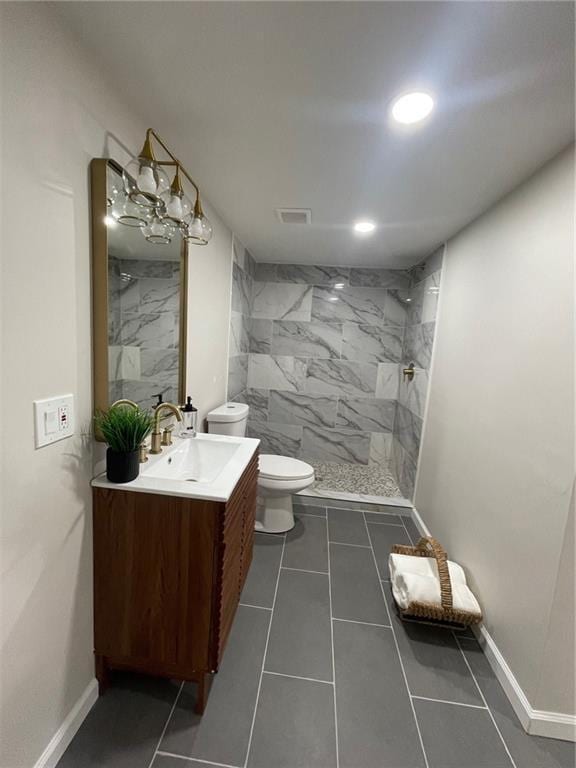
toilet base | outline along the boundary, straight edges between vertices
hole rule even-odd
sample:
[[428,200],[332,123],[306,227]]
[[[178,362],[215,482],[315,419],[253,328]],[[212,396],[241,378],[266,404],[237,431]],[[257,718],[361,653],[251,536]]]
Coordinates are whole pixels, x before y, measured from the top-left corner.
[[291,494],[285,495],[259,495],[256,514],[255,530],[259,532],[270,533],[284,533],[292,529],[295,524]]

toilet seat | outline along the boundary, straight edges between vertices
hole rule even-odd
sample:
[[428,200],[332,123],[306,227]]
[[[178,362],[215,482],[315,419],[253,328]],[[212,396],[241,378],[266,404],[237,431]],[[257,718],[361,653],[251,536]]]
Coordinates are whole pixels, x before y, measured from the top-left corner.
[[272,481],[304,481],[314,476],[314,470],[312,466],[302,461],[288,457],[283,456],[263,454],[259,458],[259,474],[261,479]]

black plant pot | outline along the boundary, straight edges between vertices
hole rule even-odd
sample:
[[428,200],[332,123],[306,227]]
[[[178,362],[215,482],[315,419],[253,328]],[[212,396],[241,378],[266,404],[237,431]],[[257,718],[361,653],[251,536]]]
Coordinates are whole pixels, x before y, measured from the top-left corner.
[[139,449],[131,452],[117,452],[108,447],[106,454],[107,466],[107,477],[110,482],[117,483],[126,483],[131,481],[138,477],[139,473]]

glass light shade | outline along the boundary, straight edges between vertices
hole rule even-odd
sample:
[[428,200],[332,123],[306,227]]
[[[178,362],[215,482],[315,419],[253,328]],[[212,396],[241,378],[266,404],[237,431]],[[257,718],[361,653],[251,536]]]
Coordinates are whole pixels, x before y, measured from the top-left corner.
[[147,241],[154,244],[169,244],[176,233],[176,228],[174,224],[167,220],[155,216],[150,222],[143,227],[142,231]]
[[187,242],[197,245],[205,245],[210,241],[213,232],[212,227],[209,221],[203,213],[199,215],[193,215],[187,224],[184,236]]
[[169,190],[162,195],[162,200],[164,207],[162,217],[168,219],[178,225],[185,221],[190,216],[192,209],[192,204],[188,197],[184,194]]
[[132,202],[144,208],[152,209],[158,203],[162,196],[170,187],[170,181],[163,168],[154,161],[140,157],[132,159],[123,170],[123,180],[126,193]]
[[137,228],[145,226],[150,220],[151,216],[150,212],[141,206],[128,199],[123,194],[116,197],[109,209],[109,215],[123,225]]

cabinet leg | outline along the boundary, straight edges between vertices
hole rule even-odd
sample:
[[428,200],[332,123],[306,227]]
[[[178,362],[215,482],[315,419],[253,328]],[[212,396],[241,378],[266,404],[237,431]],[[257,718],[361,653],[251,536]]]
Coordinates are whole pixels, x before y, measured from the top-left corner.
[[110,682],[110,672],[107,666],[105,657],[101,655],[95,655],[95,674],[98,681],[99,689],[99,695],[103,695],[108,687]]
[[195,713],[201,715],[204,713],[212,681],[212,674],[202,674],[198,682],[197,695],[195,707]]

